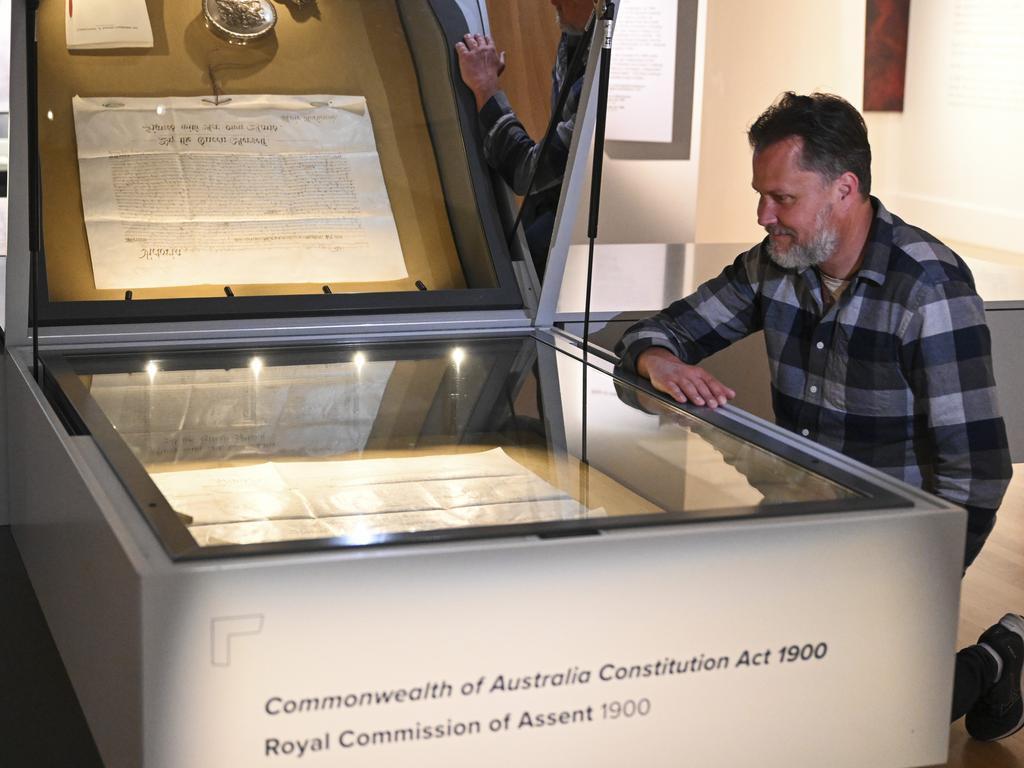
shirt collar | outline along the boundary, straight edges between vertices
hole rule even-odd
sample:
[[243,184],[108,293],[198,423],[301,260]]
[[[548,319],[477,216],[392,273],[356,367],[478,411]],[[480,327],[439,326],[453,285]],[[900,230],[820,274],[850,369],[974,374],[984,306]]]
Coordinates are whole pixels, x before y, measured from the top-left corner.
[[884,284],[889,267],[891,257],[893,230],[893,217],[880,201],[874,196],[870,196],[870,201],[874,210],[874,216],[865,247],[864,258],[858,272],[853,276],[853,280],[862,279],[870,281],[880,286]]

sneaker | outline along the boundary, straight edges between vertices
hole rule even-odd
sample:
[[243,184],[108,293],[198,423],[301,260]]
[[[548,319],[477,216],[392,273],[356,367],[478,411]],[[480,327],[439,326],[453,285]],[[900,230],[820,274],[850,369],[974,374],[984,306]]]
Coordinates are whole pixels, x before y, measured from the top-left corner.
[[987,644],[1002,658],[1003,666],[999,680],[992,687],[973,707],[966,716],[966,729],[973,738],[982,741],[995,741],[1011,735],[1024,726],[1024,691],[1022,687],[1022,663],[1024,659],[1024,617],[1014,614],[1007,614],[1001,620],[983,633],[977,642]]

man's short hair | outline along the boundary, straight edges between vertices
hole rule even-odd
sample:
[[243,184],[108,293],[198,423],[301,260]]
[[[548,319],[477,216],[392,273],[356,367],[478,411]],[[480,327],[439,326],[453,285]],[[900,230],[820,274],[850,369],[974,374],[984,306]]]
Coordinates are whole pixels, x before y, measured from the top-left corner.
[[824,93],[802,95],[786,92],[760,115],[748,131],[748,140],[755,153],[788,137],[799,137],[804,142],[800,165],[803,169],[819,173],[832,182],[847,170],[857,175],[861,194],[867,198],[871,184],[871,151],[863,118],[855,108],[840,96]]

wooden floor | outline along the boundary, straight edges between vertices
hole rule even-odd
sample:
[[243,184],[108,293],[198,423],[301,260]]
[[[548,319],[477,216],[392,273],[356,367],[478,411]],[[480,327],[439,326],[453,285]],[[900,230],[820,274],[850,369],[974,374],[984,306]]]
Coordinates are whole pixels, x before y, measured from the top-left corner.
[[[973,564],[963,582],[959,635],[960,647],[976,642],[977,638],[988,626],[997,621],[1007,612],[1024,613],[1024,464],[1016,464],[1014,479],[1000,511],[997,524],[977,561]],[[952,726],[948,766],[952,768],[1024,768],[1024,729],[1005,741],[992,744],[983,744],[969,739],[961,721]]]

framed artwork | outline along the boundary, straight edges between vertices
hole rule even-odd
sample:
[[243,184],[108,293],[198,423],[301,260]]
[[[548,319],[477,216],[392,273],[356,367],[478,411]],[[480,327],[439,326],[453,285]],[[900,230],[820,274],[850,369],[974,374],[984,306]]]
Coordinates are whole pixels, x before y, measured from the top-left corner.
[[864,81],[864,109],[870,111],[902,111],[904,99],[910,0],[866,0],[866,19]]

